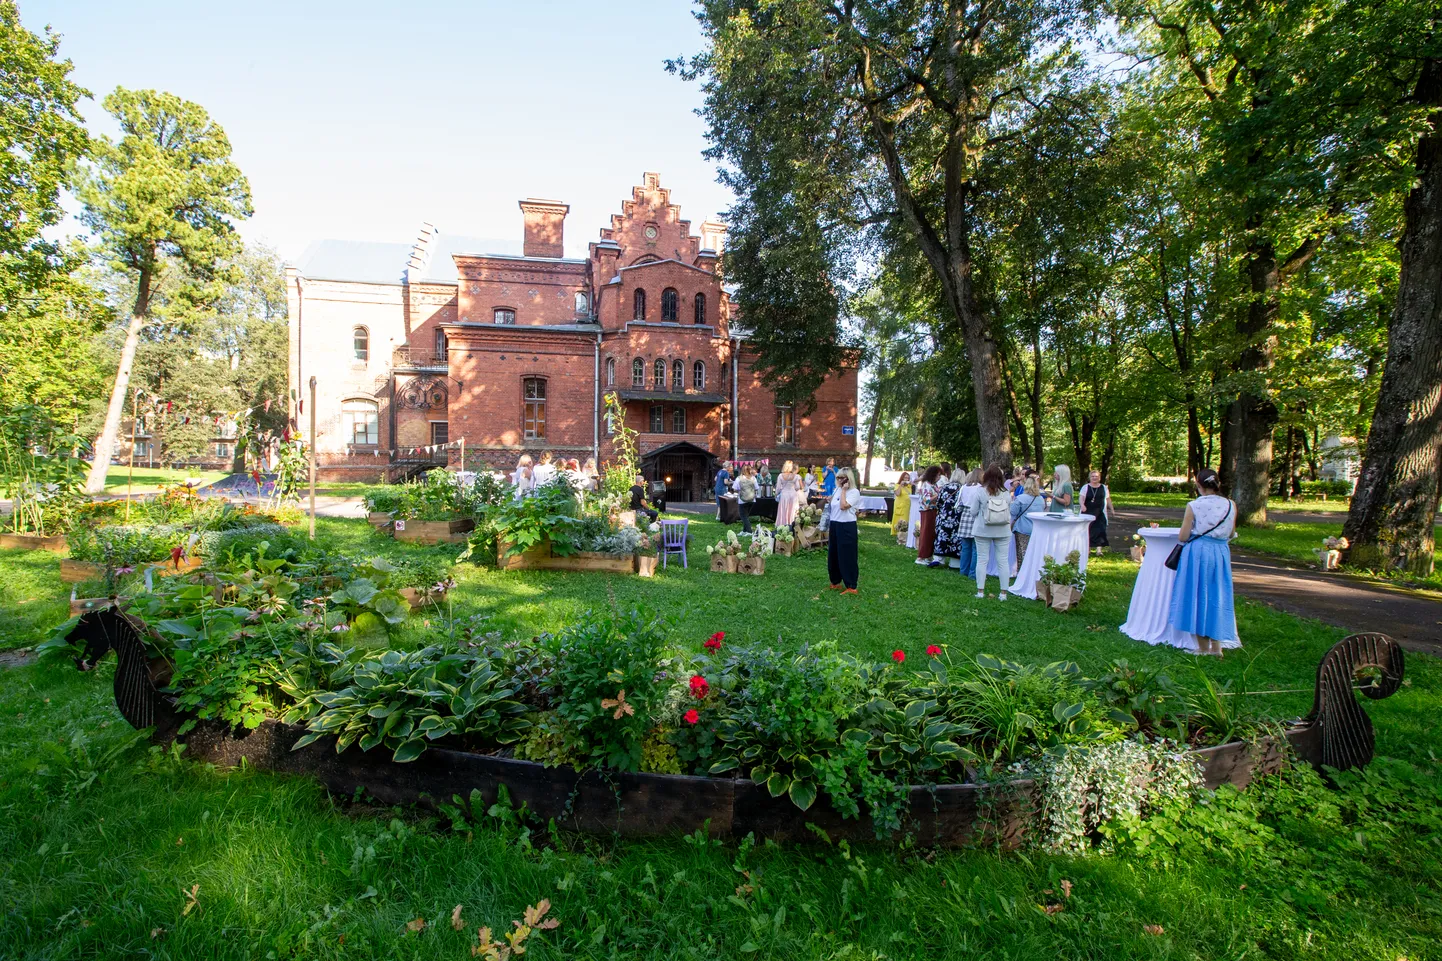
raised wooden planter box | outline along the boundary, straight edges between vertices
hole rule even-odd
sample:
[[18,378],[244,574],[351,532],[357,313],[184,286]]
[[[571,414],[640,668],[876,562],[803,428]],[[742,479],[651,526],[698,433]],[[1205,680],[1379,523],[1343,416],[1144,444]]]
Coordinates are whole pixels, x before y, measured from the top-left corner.
[[169,559],[152,562],[148,566],[155,572],[165,576],[190,573],[202,567],[204,563],[203,558],[193,555],[188,555],[177,562]]
[[394,522],[394,535],[396,539],[407,542],[432,544],[465,542],[468,531],[474,530],[474,520],[469,518],[459,518],[445,521],[436,521],[398,520]]
[[43,550],[59,553],[64,553],[69,551],[65,535],[53,535],[45,536],[33,534],[0,533],[0,548],[28,550]]
[[499,545],[498,554],[500,558],[499,567],[503,570],[554,570],[617,573],[635,573],[637,569],[636,561],[632,555],[621,555],[579,551],[563,556],[553,556],[548,540],[517,555],[505,556],[508,545],[503,542]]
[[368,523],[377,528],[391,524],[393,519],[391,512],[373,512],[367,514],[366,518]]
[[63,583],[78,583],[94,578],[103,576],[104,570],[103,565],[93,562],[79,561],[63,557],[60,561],[60,578]]
[[[805,812],[751,780],[591,770],[587,772],[433,745],[412,763],[396,764],[383,749],[364,753],[355,745],[337,755],[332,737],[292,751],[305,729],[268,720],[252,731],[235,731],[207,722],[186,735],[187,757],[224,766],[238,765],[313,776],[339,797],[363,791],[383,804],[411,803],[429,805],[476,790],[489,805],[504,784],[513,801],[543,823],[553,819],[565,829],[633,837],[684,834],[705,830],[715,837],[738,839],[750,834],[782,841],[807,841],[818,827],[830,838],[864,840],[874,837],[870,817],[843,819],[823,795]],[[1207,788],[1229,784],[1245,789],[1256,776],[1278,771],[1287,759],[1286,740],[1296,755],[1316,766],[1359,767],[1371,761],[1374,742],[1370,723],[1351,688],[1361,668],[1381,669],[1382,682],[1362,689],[1371,700],[1387,697],[1400,688],[1404,672],[1402,649],[1384,635],[1354,635],[1335,645],[1319,664],[1313,713],[1281,736],[1254,743],[1234,742],[1194,751]],[[1035,821],[1036,783],[1029,778],[990,783],[911,786],[905,834],[927,845],[956,846],[978,839],[1015,847]],[[150,659],[141,637],[146,625],[117,611],[99,610],[82,617],[67,639],[86,648],[80,666],[90,668],[112,647],[119,658],[114,687],[120,712],[135,728],[155,727],[157,741],[171,740],[183,719],[162,692],[168,680],[166,663]]]

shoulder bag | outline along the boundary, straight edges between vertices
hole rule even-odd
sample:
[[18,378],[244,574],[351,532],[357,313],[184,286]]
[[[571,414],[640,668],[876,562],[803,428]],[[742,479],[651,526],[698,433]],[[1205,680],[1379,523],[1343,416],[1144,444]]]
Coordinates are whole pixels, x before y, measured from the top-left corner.
[[1194,535],[1185,542],[1180,542],[1174,546],[1165,561],[1165,566],[1174,571],[1178,569],[1184,547],[1192,541],[1209,534],[1218,528],[1230,518],[1234,505],[1229,498],[1227,511],[1222,519],[1200,535]]

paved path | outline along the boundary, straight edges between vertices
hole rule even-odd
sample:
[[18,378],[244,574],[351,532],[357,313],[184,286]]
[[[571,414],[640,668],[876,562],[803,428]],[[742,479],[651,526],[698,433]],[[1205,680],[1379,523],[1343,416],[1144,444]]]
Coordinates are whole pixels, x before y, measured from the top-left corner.
[[[1238,592],[1293,614],[1313,618],[1354,632],[1375,631],[1387,634],[1408,648],[1442,656],[1442,602],[1419,593],[1341,574],[1323,573],[1288,563],[1281,559],[1233,549],[1234,586]],[[1169,526],[1179,526],[1183,511],[1173,509],[1128,507],[1119,509],[1110,529],[1120,535],[1153,521]]]

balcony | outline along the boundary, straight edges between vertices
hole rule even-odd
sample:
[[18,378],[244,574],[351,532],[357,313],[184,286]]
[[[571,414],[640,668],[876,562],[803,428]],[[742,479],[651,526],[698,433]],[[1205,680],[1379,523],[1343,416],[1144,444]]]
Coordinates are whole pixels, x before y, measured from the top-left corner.
[[404,346],[393,349],[392,368],[434,369],[443,370],[448,369],[448,362],[445,350],[438,351],[431,348],[423,348]]
[[606,391],[614,391],[622,401],[637,401],[699,403],[713,404],[726,403],[728,399],[725,394],[674,388],[605,388]]

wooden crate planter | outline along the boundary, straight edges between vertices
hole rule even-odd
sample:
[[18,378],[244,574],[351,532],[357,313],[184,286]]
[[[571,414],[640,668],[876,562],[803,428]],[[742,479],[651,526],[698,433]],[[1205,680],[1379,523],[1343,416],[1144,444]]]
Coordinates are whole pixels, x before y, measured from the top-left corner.
[[65,535],[46,535],[10,533],[0,533],[0,548],[27,550],[43,550],[59,553],[64,553],[69,551]]
[[[867,816],[843,818],[822,794],[808,811],[799,811],[786,795],[774,797],[764,785],[746,779],[595,770],[579,771],[436,744],[411,763],[395,763],[384,748],[365,752],[356,744],[337,754],[331,737],[292,750],[307,729],[267,719],[252,731],[204,721],[185,736],[186,757],[226,767],[241,766],[314,777],[339,798],[363,792],[383,805],[418,804],[434,807],[438,800],[478,791],[484,804],[494,803],[502,787],[540,823],[553,820],[566,830],[632,837],[691,835],[704,830],[714,837],[738,840],[750,834],[779,841],[811,841],[818,829],[832,840],[873,841],[873,825]],[[1375,749],[1372,727],[1350,686],[1360,667],[1380,668],[1382,681],[1366,692],[1371,700],[1386,698],[1401,688],[1404,672],[1403,649],[1384,635],[1362,634],[1346,638],[1327,652],[1318,668],[1314,707],[1308,718],[1256,743],[1233,742],[1192,751],[1206,787],[1247,787],[1257,776],[1277,772],[1295,756],[1317,767],[1354,768],[1368,765]],[[936,846],[956,846],[979,842],[1016,848],[1036,826],[1038,786],[1032,779],[908,786],[906,823],[891,839]],[[154,728],[153,739],[161,744],[174,740],[185,719],[164,691],[170,677],[167,663],[147,658],[143,622],[103,608],[84,615],[66,638],[86,650],[81,669],[88,669],[113,648],[120,663],[115,676],[131,680],[114,686],[121,715],[135,728]]]
[[367,522],[373,526],[378,528],[386,526],[392,523],[393,518],[391,512],[373,512],[367,514]]
[[202,558],[192,555],[188,555],[177,561],[168,560],[153,562],[148,568],[161,576],[171,576],[191,573],[202,567],[204,562]]
[[450,520],[438,521],[398,520],[394,522],[395,531],[394,535],[397,540],[414,543],[430,544],[449,543],[460,543],[466,541],[468,532],[474,529],[474,520],[469,518],[458,518]]
[[802,529],[798,536],[798,543],[802,549],[816,549],[827,546],[828,540],[828,532],[817,527],[807,527]]
[[79,561],[63,557],[60,561],[60,580],[64,583],[78,583],[95,578],[102,577],[104,573],[104,567],[100,564],[92,562]]
[[635,574],[637,568],[633,556],[580,551],[564,556],[552,555],[549,540],[515,555],[504,556],[510,546],[503,541],[498,544],[499,567],[503,570],[552,570]]

